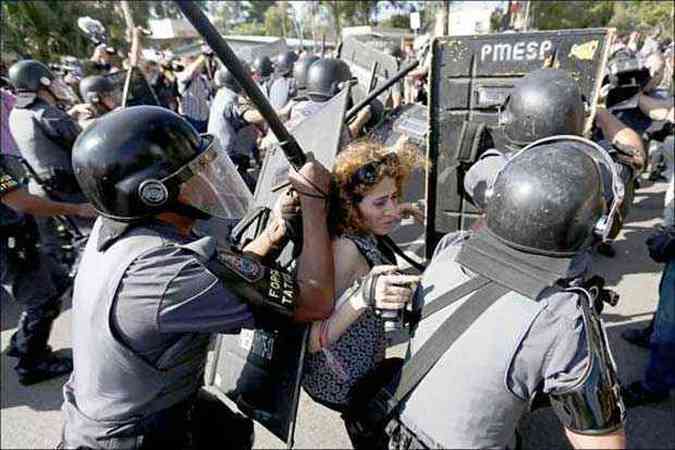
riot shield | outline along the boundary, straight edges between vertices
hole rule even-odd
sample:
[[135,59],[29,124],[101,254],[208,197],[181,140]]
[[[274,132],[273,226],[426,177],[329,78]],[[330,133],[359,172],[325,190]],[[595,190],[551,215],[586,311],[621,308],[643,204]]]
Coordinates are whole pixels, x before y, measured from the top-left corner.
[[[217,339],[213,362],[207,370],[206,383],[215,387],[232,400],[243,413],[261,424],[290,447],[292,446],[306,344],[309,327],[305,325],[283,325],[273,330],[267,329],[243,330],[239,335],[220,335]],[[349,95],[348,87],[329,102],[317,113],[301,122],[290,131],[304,149],[314,149],[314,157],[328,167],[332,167],[338,149],[342,128],[343,119]],[[281,192],[273,192],[272,188],[286,181],[290,166],[282,151],[276,146],[267,152],[254,197],[254,206],[270,209]],[[278,260],[283,266],[290,260],[292,252],[288,247]],[[252,238],[262,225],[245,231]],[[259,219],[264,221],[265,215]]]
[[144,75],[140,69],[136,67],[131,67],[126,71],[119,71],[114,73],[103,75],[111,81],[120,99],[122,99],[122,106],[125,107],[144,105],[161,106],[154,91],[147,81]]
[[[297,124],[290,132],[304,149],[313,149],[314,157],[328,168],[332,167],[337,153],[342,132],[343,120],[349,96],[349,88],[345,88],[343,91],[327,102],[324,107],[314,115]],[[287,181],[288,170],[290,166],[282,151],[277,145],[273,145],[266,153],[258,179],[254,195],[253,205],[260,211],[264,208],[272,208],[282,191],[274,189]],[[239,231],[236,241],[242,243],[257,236],[255,230],[264,227],[264,223],[252,223],[248,230],[244,232]],[[283,266],[290,261],[293,249],[291,243],[282,254],[279,261]],[[259,217],[262,222],[266,218],[264,214]],[[331,127],[326,124],[337,124]]]
[[437,242],[445,233],[466,229],[478,218],[478,212],[463,194],[463,178],[466,171],[481,153],[496,143],[499,148],[499,110],[517,79],[532,71],[544,67],[560,68],[567,71],[577,80],[588,105],[585,131],[590,132],[598,96],[614,31],[610,29],[584,29],[521,33],[509,33],[467,36],[454,36],[435,39],[433,43],[430,79],[429,121],[430,129],[428,157],[432,164],[427,180],[427,257],[431,254]]
[[[353,88],[353,94],[354,102],[357,103],[368,93],[384,82],[399,70],[399,65],[396,58],[386,54],[380,49],[365,42],[366,37],[362,36],[350,36],[343,43],[339,57],[349,65],[353,76],[358,79],[358,85]],[[377,98],[380,102],[384,103],[388,94],[386,91]],[[374,78],[371,81],[371,75],[374,69]]]

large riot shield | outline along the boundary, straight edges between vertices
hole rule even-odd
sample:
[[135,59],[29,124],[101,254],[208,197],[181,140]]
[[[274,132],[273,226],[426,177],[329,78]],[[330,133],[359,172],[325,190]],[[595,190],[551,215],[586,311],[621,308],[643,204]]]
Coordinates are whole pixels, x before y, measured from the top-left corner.
[[463,193],[463,178],[466,171],[481,153],[493,145],[499,146],[499,111],[517,79],[532,71],[544,67],[552,67],[566,70],[577,80],[588,105],[586,127],[587,134],[591,128],[597,99],[613,35],[612,29],[587,29],[521,33],[508,33],[470,36],[454,36],[435,39],[433,43],[430,79],[429,122],[430,128],[428,156],[432,164],[427,180],[427,255],[430,255],[441,236],[446,233],[467,228],[478,218],[478,211],[468,202]]
[[[290,447],[293,443],[293,436],[299,398],[306,343],[309,327],[300,325],[281,326],[275,329],[243,330],[239,335],[219,335],[216,343],[214,361],[207,370],[206,383],[215,387],[233,401],[242,412],[261,424]],[[328,167],[332,167],[338,150],[343,120],[350,88],[346,88],[319,111],[290,130],[302,148],[314,150],[314,157]],[[261,208],[271,208],[281,192],[272,189],[287,181],[289,164],[282,151],[276,146],[267,152],[254,197],[254,205]],[[278,260],[284,266],[290,261],[292,251],[288,247]],[[243,231],[247,236],[254,237],[261,225]],[[264,221],[265,216],[261,215],[260,220]]]
[[[393,56],[385,54],[382,50],[382,46],[369,45],[368,36],[350,36],[343,43],[339,57],[349,65],[353,76],[358,79],[358,85],[353,88],[353,94],[354,102],[357,103],[366,96],[366,94],[385,82],[387,79],[392,77],[399,69],[398,61]],[[377,98],[381,103],[385,103],[388,93],[386,91]]]
[[[289,130],[303,149],[313,149],[313,157],[328,168],[332,168],[339,146],[342,130],[343,119],[349,97],[349,86],[343,91],[327,102],[324,107],[312,116],[297,124]],[[266,217],[263,210],[271,209],[282,192],[276,188],[286,182],[290,166],[282,151],[277,145],[273,145],[266,153],[258,179],[254,195],[253,205],[260,213],[256,223],[252,223],[247,230],[238,230],[234,240],[242,244],[255,237],[264,224]],[[282,253],[279,261],[283,266],[290,261],[293,250],[292,243]],[[330,127],[326,124],[337,124]]]

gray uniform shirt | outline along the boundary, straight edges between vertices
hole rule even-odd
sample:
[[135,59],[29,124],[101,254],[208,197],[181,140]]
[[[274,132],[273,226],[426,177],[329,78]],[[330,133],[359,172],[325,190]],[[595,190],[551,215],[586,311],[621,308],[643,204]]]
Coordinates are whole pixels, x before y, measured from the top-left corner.
[[[236,332],[241,328],[253,328],[253,317],[249,307],[234,296],[214,274],[205,268],[192,251],[178,246],[162,246],[136,259],[128,268],[121,282],[111,315],[113,326],[124,343],[146,360],[154,364],[161,355],[185,333],[221,333]],[[153,229],[179,242],[186,242],[169,225],[153,224]]]
[[[410,395],[403,408],[400,421],[430,448],[504,448],[512,438],[519,418],[526,412],[529,400],[536,392],[555,393],[573,384],[583,376],[588,358],[582,312],[578,305],[576,294],[565,292],[547,294],[537,303],[511,291],[486,310],[441,358]],[[429,267],[425,272],[419,292],[424,292],[425,305],[473,276],[454,261],[463,240],[450,235],[442,240]],[[465,297],[420,323],[411,343],[413,355],[455,309],[470,297]]]

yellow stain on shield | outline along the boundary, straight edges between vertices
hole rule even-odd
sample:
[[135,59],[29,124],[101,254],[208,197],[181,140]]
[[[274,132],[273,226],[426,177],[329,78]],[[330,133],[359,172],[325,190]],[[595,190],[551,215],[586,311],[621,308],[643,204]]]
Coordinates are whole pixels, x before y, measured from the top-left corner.
[[577,44],[573,45],[568,56],[571,57],[575,57],[580,60],[589,60],[593,59],[595,53],[599,45],[599,40],[594,40],[581,44]]

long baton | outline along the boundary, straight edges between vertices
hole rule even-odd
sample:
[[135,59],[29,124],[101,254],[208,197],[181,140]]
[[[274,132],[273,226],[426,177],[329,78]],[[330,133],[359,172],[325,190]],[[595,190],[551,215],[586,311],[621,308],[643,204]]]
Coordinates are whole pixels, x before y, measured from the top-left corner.
[[419,61],[415,61],[402,69],[385,82],[379,87],[375,89],[360,102],[349,110],[345,116],[344,121],[346,123],[354,117],[358,112],[375,98],[385,91],[419,65]]
[[237,81],[249,98],[255,105],[262,116],[266,120],[277,139],[282,150],[291,165],[298,171],[306,161],[306,156],[301,147],[280,120],[267,99],[262,93],[257,85],[246,71],[230,47],[220,35],[212,24],[194,1],[175,0],[175,2],[185,16],[200,34]]

